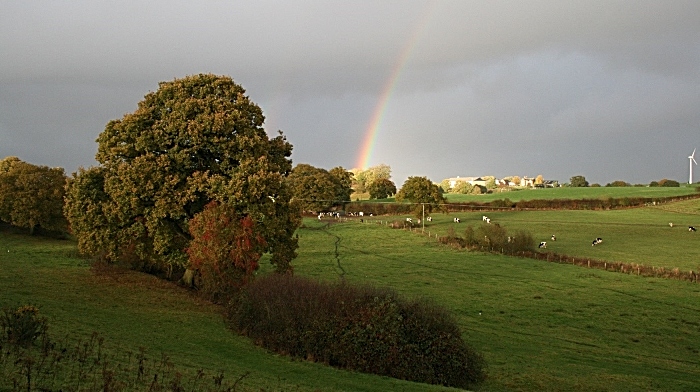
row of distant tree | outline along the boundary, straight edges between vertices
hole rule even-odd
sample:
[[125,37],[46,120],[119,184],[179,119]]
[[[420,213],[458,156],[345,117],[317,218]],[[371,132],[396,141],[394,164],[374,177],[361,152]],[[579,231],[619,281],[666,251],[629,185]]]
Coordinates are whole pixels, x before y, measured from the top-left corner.
[[[658,181],[652,181],[648,184],[633,184],[620,180],[614,181],[606,184],[605,187],[628,187],[632,186],[639,187],[678,187],[681,185],[678,181],[667,179],[662,179]],[[599,187],[602,185],[595,183],[590,185],[584,176],[578,175],[570,178],[570,182],[567,186],[574,187]]]

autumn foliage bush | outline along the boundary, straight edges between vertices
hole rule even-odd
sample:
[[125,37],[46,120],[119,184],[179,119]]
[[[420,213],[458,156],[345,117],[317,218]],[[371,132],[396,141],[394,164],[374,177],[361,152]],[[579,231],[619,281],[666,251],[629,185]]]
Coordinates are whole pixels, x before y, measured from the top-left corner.
[[353,285],[343,282],[333,284],[317,282],[293,276],[276,274],[256,280],[246,287],[240,296],[230,304],[227,319],[232,329],[251,338],[257,344],[274,351],[343,368],[413,381],[465,388],[485,380],[485,363],[483,357],[466,344],[454,319],[447,311],[433,303],[421,299],[405,300],[389,289]]
[[259,266],[258,262],[264,250],[266,242],[262,236],[256,232],[255,223],[250,216],[239,216],[233,206],[211,202],[190,222],[189,229],[193,237],[187,250],[190,262],[190,268],[196,271],[198,276],[197,285],[201,293],[206,297],[215,302],[222,302],[235,295],[244,285],[248,283]]

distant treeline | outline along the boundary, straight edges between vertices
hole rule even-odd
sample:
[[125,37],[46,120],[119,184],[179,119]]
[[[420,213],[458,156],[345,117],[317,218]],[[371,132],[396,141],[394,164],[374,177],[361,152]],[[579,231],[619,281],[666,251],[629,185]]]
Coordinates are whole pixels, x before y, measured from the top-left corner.
[[[650,206],[678,201],[700,198],[700,192],[688,195],[663,197],[634,197],[583,199],[544,199],[512,201],[507,198],[495,200],[488,202],[472,202],[449,203],[441,205],[443,212],[501,210],[507,209],[516,210],[601,210]],[[364,212],[362,214],[385,215],[411,214],[417,211],[414,204],[392,203],[360,202],[352,202],[344,205],[345,212],[350,213]]]

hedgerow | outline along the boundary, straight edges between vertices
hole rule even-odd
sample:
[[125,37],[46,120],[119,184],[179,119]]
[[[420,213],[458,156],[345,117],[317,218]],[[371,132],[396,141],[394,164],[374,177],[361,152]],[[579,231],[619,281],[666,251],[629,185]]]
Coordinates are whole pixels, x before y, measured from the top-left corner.
[[245,288],[241,296],[230,304],[227,316],[229,326],[234,330],[249,337],[257,344],[273,351],[342,368],[412,381],[464,388],[475,385],[485,379],[485,362],[482,356],[465,343],[454,318],[443,308],[424,299],[406,300],[391,289],[352,285],[345,282],[321,283],[294,276],[275,274],[257,279]]

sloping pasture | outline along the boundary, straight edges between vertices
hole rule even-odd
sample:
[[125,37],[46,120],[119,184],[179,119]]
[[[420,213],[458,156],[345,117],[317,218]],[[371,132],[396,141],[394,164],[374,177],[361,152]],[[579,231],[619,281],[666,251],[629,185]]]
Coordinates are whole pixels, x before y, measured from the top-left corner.
[[[389,286],[408,296],[424,296],[450,309],[460,324],[466,340],[487,358],[489,378],[482,389],[490,391],[522,390],[527,391],[554,390],[588,391],[631,390],[695,391],[700,373],[700,285],[687,282],[643,277],[560,264],[459,250],[438,244],[435,238],[378,224],[355,221],[340,224],[307,218],[298,232],[300,242],[299,257],[294,261],[295,273],[324,280],[347,279],[354,282]],[[77,258],[74,242],[29,237],[8,231],[0,231],[0,306],[34,303],[51,319],[52,333],[59,336],[85,337],[95,330],[103,335],[111,353],[146,349],[152,359],[165,352],[178,367],[191,374],[202,368],[211,374],[223,369],[229,381],[244,376],[237,390],[384,390],[443,390],[447,389],[338,370],[265,352],[225,329],[216,307],[198,300],[186,291],[146,275],[129,272],[92,273],[85,260]],[[681,260],[697,260],[697,244],[684,227],[668,227],[669,215],[679,225],[693,222],[695,204],[685,204],[673,210],[657,208],[608,211],[554,211],[486,213],[494,221],[509,229],[526,228],[545,241],[556,233],[557,243],[548,242],[548,248],[564,253],[591,252],[597,258],[607,255],[618,261],[625,256],[644,264],[677,259],[668,266],[682,268]],[[457,234],[465,224],[481,225],[481,213],[461,214],[462,224],[452,224],[452,215],[436,214],[426,230],[445,232],[452,226]],[[668,248],[649,247],[649,254],[628,254],[644,243],[621,236],[633,229],[641,237],[668,232]],[[605,238],[602,244],[592,248],[589,241],[598,236]],[[264,263],[259,274],[270,273],[270,266]]]
[[[300,255],[295,264],[297,274],[332,280],[343,277],[354,282],[390,286],[407,295],[425,296],[450,309],[457,317],[467,341],[487,357],[489,378],[483,390],[523,390],[627,391],[632,390],[695,391],[700,373],[700,285],[687,282],[636,276],[561,264],[457,250],[437,243],[433,238],[376,224],[345,223],[325,225],[309,219],[300,231]],[[545,216],[540,231],[545,232]],[[653,214],[643,219],[656,220]],[[583,233],[580,238],[588,238],[589,233]],[[506,218],[494,216],[496,222]]]
[[[670,203],[660,206],[603,211],[594,210],[506,211],[436,213],[432,215],[433,222],[424,222],[426,226],[416,225],[417,229],[432,235],[447,235],[451,228],[457,236],[463,236],[466,226],[476,227],[482,224],[482,215],[488,216],[493,224],[497,223],[513,233],[519,230],[528,230],[537,241],[547,241],[547,251],[571,256],[660,267],[668,269],[678,268],[682,271],[700,271],[700,232],[689,232],[688,227],[692,225],[700,229],[700,200],[693,200]],[[393,220],[394,217],[364,218],[369,222]],[[592,247],[592,241],[600,236],[604,243]],[[452,221],[457,216],[462,222],[457,224]],[[552,235],[556,235],[556,241],[551,240]]]
[[[445,391],[451,389],[344,371],[319,364],[296,360],[270,353],[253,345],[249,340],[235,335],[224,326],[220,308],[199,300],[185,289],[148,275],[129,271],[104,270],[94,273],[85,260],[76,257],[76,244],[71,241],[32,237],[0,227],[0,308],[34,303],[49,320],[49,333],[59,341],[86,342],[94,331],[105,339],[103,355],[105,360],[126,368],[130,365],[135,369],[135,358],[142,347],[147,357],[146,367],[153,369],[166,357],[183,375],[183,385],[189,390],[199,390],[192,386],[199,369],[205,373],[198,385],[212,385],[212,377],[224,372],[224,385],[231,386],[240,378],[235,391],[386,391],[390,390],[413,391]],[[12,387],[10,381],[0,379],[0,389]],[[0,362],[0,378],[4,371],[11,371]]]

